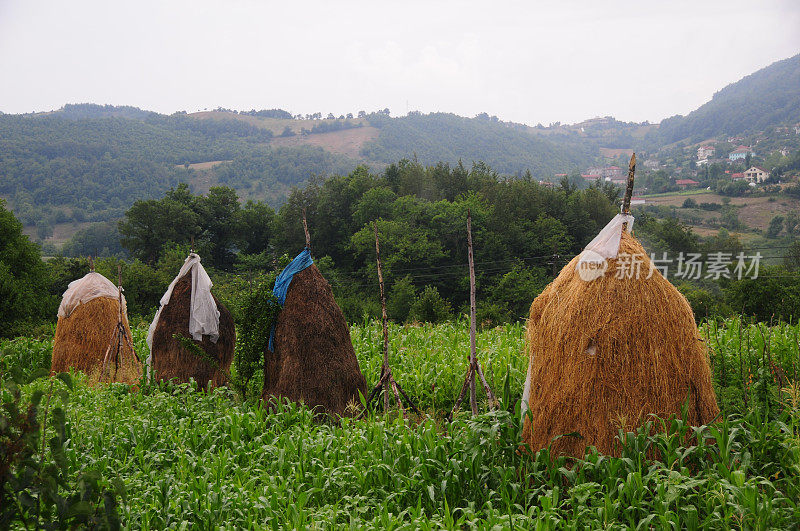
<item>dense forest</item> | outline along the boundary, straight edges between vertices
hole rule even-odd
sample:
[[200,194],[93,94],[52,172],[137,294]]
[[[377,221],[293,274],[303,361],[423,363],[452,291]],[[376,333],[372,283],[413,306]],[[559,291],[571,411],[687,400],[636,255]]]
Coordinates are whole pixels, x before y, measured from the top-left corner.
[[61,112],[38,115],[0,115],[0,197],[6,198],[16,214],[25,224],[56,223],[68,221],[101,221],[119,219],[136,199],[157,197],[181,181],[193,181],[194,173],[189,164],[210,161],[235,161],[234,168],[219,168],[217,178],[245,190],[253,190],[274,204],[282,203],[291,186],[302,184],[311,174],[329,171],[348,171],[355,166],[354,162],[309,146],[271,149],[268,144],[272,136],[270,131],[239,121],[198,120],[179,113],[169,116],[146,112],[135,108],[92,105],[67,105]]
[[657,131],[651,133],[651,140],[662,145],[686,139],[696,142],[722,134],[737,135],[761,131],[780,123],[798,123],[800,119],[800,54],[775,63],[723,88],[713,96],[712,100],[685,116],[675,116],[662,121]]
[[592,142],[582,140],[575,135],[542,136],[536,134],[527,126],[503,122],[494,117],[483,114],[475,118],[466,118],[447,113],[436,113],[424,114],[413,112],[404,117],[394,118],[378,113],[368,115],[369,124],[380,129],[379,138],[363,147],[362,154],[367,160],[389,162],[413,156],[422,163],[431,164],[441,161],[456,163],[461,160],[467,163],[480,160],[488,164],[501,174],[519,175],[529,169],[536,178],[549,178],[554,174],[589,165],[597,159],[598,146]]

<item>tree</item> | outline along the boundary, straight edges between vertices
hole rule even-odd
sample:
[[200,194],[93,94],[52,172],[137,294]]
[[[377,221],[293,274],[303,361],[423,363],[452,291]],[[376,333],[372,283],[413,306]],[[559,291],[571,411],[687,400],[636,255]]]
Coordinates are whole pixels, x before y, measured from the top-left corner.
[[240,218],[240,207],[235,189],[224,187],[211,187],[207,195],[197,199],[199,223],[202,230],[201,237],[201,244],[207,251],[210,256],[210,261],[213,266],[220,269],[229,269],[234,263],[234,254]]
[[[153,264],[159,259],[163,245],[171,243],[189,243],[200,231],[198,214],[194,211],[193,202],[187,203],[181,200],[182,192],[159,200],[136,201],[126,213],[124,219],[120,221],[118,227],[122,245],[135,257],[147,263]],[[186,185],[182,184],[179,189]]]
[[387,312],[389,319],[399,323],[405,322],[409,316],[417,297],[416,289],[409,275],[395,282],[391,290],[387,299]]
[[766,234],[767,238],[776,238],[783,229],[784,221],[784,217],[779,215],[775,215],[772,219],[769,224]]
[[46,316],[52,315],[55,311],[55,299],[48,294],[49,276],[47,268],[41,259],[39,248],[22,233],[22,225],[5,206],[5,202],[0,199],[0,302],[0,337],[9,337],[21,333],[26,325],[37,322]]

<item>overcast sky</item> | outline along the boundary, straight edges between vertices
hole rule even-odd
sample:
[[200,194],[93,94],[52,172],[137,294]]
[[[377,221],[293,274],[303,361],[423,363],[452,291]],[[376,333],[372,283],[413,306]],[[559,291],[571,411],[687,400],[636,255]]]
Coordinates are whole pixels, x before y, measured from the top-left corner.
[[294,113],[371,111],[388,107],[395,116],[410,110],[452,112],[469,117],[483,111],[506,120],[527,123],[574,122],[604,114],[631,121],[656,120],[694,110],[723,86],[773,62],[800,53],[800,2],[795,0],[633,1],[600,0],[539,2],[527,1],[296,1],[81,1],[0,0],[0,111],[11,113],[51,110],[68,103],[90,102],[132,105],[165,113],[226,107],[242,110],[281,107]]

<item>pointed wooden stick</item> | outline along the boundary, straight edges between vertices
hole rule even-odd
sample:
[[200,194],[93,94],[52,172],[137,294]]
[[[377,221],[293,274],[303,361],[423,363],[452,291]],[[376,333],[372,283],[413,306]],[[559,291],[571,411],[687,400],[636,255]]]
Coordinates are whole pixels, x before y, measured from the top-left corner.
[[629,165],[627,185],[622,206],[622,214],[630,214],[630,205],[634,187],[634,182],[636,162],[636,155],[633,153],[630,160]]
[[447,418],[451,421],[459,408],[469,387],[470,393],[470,404],[473,416],[478,414],[476,391],[476,374],[480,379],[486,393],[490,408],[496,407],[496,399],[485,378],[476,354],[476,293],[473,248],[471,230],[471,210],[468,208],[467,217],[468,249],[468,255],[470,278],[470,345],[469,368],[460,393],[453,408]]
[[382,373],[386,374],[387,378],[384,383],[384,411],[388,411],[389,407],[389,380],[391,377],[388,362],[388,330],[386,304],[381,262],[377,219],[374,224],[376,255],[382,312],[383,345],[382,350],[383,356]]
[[468,208],[467,219],[468,255],[470,282],[470,371],[469,376],[470,398],[470,405],[474,416],[478,414],[475,375],[474,369],[476,364],[476,307],[475,278],[473,256],[473,250],[471,230],[471,210]]
[[310,252],[311,248],[310,235],[308,229],[306,214],[306,209],[304,206],[302,213],[302,220],[304,231],[305,241],[305,245]]

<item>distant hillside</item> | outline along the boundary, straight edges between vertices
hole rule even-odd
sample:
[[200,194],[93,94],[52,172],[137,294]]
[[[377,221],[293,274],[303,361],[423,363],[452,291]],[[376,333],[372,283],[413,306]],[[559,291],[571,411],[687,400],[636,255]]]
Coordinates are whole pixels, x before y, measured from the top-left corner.
[[[54,225],[65,222],[101,221],[118,218],[137,199],[158,197],[180,182],[202,181],[201,189],[217,184],[235,185],[244,197],[265,199],[275,206],[282,203],[292,186],[300,186],[313,174],[346,172],[356,166],[356,161],[310,146],[272,148],[269,143],[273,136],[270,131],[242,121],[199,120],[183,114],[166,116],[129,107],[117,108],[77,104],[56,112],[30,115],[0,115],[0,198],[6,199],[17,216],[26,224]],[[198,164],[211,161],[228,161],[209,169],[201,169]]]
[[713,96],[712,100],[685,116],[675,116],[662,121],[657,131],[651,133],[651,139],[664,145],[681,140],[695,142],[723,134],[732,135],[740,135],[764,130],[772,126],[787,122],[794,123],[800,122],[800,54],[791,58],[776,62],[722,89]]
[[529,169],[535,177],[550,178],[553,174],[589,165],[598,157],[598,147],[590,142],[582,141],[578,135],[563,135],[548,137],[535,134],[533,129],[525,125],[505,123],[484,115],[474,118],[466,118],[446,113],[412,113],[404,117],[394,118],[380,114],[368,115],[369,124],[379,130],[378,138],[364,145],[360,153],[368,160],[390,162],[415,156],[423,164],[433,164],[439,161],[454,163],[461,159],[466,165],[482,160],[501,174],[520,174]]

